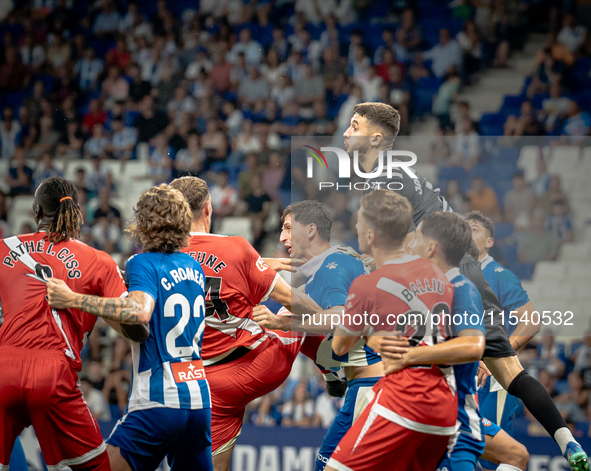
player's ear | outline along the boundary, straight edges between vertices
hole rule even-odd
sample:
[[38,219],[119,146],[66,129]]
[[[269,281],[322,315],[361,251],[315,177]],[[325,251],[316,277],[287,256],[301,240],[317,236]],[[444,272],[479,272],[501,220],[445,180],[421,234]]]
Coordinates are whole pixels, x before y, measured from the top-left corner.
[[373,147],[379,147],[381,144],[383,137],[381,133],[379,132],[377,132],[373,134],[370,141],[370,145]]
[[43,216],[41,207],[37,204],[35,204],[33,209],[34,211],[34,215],[36,223],[38,223],[41,219]]
[[312,224],[308,225],[308,237],[312,238],[313,237],[317,234],[317,228],[315,224]]
[[488,237],[486,241],[485,246],[486,249],[490,249],[494,244],[494,239],[492,237]]

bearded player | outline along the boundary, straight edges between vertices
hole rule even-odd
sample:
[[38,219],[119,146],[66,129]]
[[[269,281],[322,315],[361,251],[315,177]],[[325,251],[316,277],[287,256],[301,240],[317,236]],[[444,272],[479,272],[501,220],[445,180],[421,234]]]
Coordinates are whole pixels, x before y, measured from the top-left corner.
[[[485,311],[486,343],[483,361],[500,385],[509,393],[522,400],[525,406],[546,430],[559,446],[572,471],[587,471],[589,467],[587,455],[574,438],[553,401],[542,385],[524,370],[516,355],[516,349],[521,348],[532,335],[525,324],[521,324],[512,335],[511,343],[501,314],[504,309],[482,274],[480,264],[467,254],[460,263],[460,271],[476,285],[481,294]],[[366,172],[378,171],[379,166],[379,152],[390,150],[399,131],[400,115],[392,106],[381,103],[362,103],[355,106],[350,126],[344,133],[345,147],[351,156],[357,150],[361,168]],[[389,188],[407,197],[412,206],[412,222],[406,241],[407,245],[412,241],[414,229],[425,215],[440,211],[451,211],[446,201],[430,183],[413,170],[414,178],[403,170],[393,172],[389,179],[385,169],[378,177],[366,180],[374,188],[379,181],[382,188],[387,184],[394,183]]]
[[203,358],[206,374],[212,393],[212,441],[213,463],[215,471],[227,471],[235,442],[241,431],[243,417],[246,405],[253,400],[269,393],[281,385],[287,377],[300,348],[301,336],[282,336],[262,328],[252,318],[253,307],[270,297],[281,304],[290,311],[302,314],[319,311],[320,307],[301,291],[294,290],[271,268],[265,263],[251,245],[243,237],[229,237],[210,233],[212,209],[209,191],[205,181],[195,177],[182,177],[170,183],[184,195],[192,211],[193,221],[189,245],[184,251],[201,263],[206,277],[206,324],[203,343]]

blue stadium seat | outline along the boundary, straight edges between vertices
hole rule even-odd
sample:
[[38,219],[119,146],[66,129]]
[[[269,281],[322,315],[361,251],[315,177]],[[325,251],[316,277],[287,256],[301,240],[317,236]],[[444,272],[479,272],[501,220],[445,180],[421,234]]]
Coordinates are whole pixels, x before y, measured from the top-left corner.
[[[443,167],[439,169],[439,174],[438,181],[446,180],[444,181],[456,180],[459,182],[466,181],[467,177],[465,169],[461,167]],[[446,190],[443,187],[442,190]]]
[[542,105],[544,100],[550,97],[550,95],[545,93],[543,94],[538,94],[534,95],[531,101],[532,105],[535,110],[539,110],[542,109]]
[[507,108],[520,108],[522,103],[526,101],[524,97],[520,95],[505,95],[502,106],[501,107],[502,109]]
[[498,136],[503,135],[503,125],[505,121],[506,117],[501,113],[487,113],[482,115],[479,124],[479,130],[481,135],[488,136]]

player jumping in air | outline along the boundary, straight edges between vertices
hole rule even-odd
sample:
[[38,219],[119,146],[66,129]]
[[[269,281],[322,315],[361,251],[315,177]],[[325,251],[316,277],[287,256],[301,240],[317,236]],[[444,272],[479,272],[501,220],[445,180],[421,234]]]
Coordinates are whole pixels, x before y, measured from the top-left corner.
[[[306,321],[302,316],[292,315],[275,316],[264,306],[255,307],[255,319],[267,328],[289,330],[300,330],[310,332],[332,332],[334,329],[325,313],[334,313],[337,317],[345,307],[345,303],[349,289],[354,279],[366,273],[362,261],[358,258],[346,253],[353,250],[344,246],[330,246],[330,237],[332,218],[326,206],[316,201],[303,201],[290,205],[283,213],[283,228],[281,239],[293,257],[307,261],[298,269],[308,279],[304,290],[325,310]],[[348,385],[344,404],[324,437],[321,447],[316,457],[315,470],[320,471],[324,469],[331,455],[342,438],[366,405],[367,392],[384,376],[380,357],[365,345],[361,339],[345,356],[336,356],[331,347],[332,333],[321,344],[315,359],[316,363],[325,368],[344,367]]]
[[206,315],[203,358],[206,372],[212,393],[212,446],[214,470],[227,471],[236,439],[240,435],[245,408],[248,403],[273,391],[284,382],[300,349],[302,336],[287,336],[263,329],[252,318],[253,307],[270,297],[280,303],[289,310],[300,314],[319,311],[320,307],[309,297],[302,292],[293,289],[271,268],[265,263],[251,245],[243,237],[229,237],[210,233],[212,210],[209,189],[204,181],[195,177],[182,177],[170,183],[184,195],[190,205],[193,220],[189,245],[184,251],[201,263],[206,276]]
[[79,309],[112,321],[149,325],[150,335],[143,344],[132,342],[132,383],[126,414],[117,424],[107,442],[112,471],[146,471],[156,469],[166,456],[172,471],[193,469],[212,470],[210,394],[201,358],[205,311],[205,278],[201,266],[179,249],[187,244],[191,223],[191,211],[182,194],[165,184],[152,188],[141,195],[135,209],[135,219],[128,230],[144,251],[128,259],[126,271],[129,287],[129,297],[121,299],[80,294],[71,290],[66,283],[56,278],[49,279],[47,288],[49,303],[59,309]]
[[[494,377],[507,392],[522,400],[527,408],[557,443],[573,471],[587,471],[589,467],[587,455],[574,438],[549,395],[542,385],[524,370],[517,357],[515,351],[522,347],[533,335],[531,322],[520,324],[513,334],[510,342],[506,327],[503,321],[501,304],[484,278],[480,264],[467,254],[460,264],[460,271],[477,286],[481,294],[485,311],[486,345],[483,360]],[[346,151],[351,155],[357,150],[359,154],[359,163],[366,173],[378,168],[379,150],[385,151],[391,148],[399,129],[400,118],[398,112],[388,105],[381,103],[363,103],[355,106],[351,124],[344,134]],[[450,210],[445,200],[433,189],[432,185],[413,170],[419,179],[413,179],[405,172],[393,172],[392,179],[388,179],[385,170],[381,176],[367,181],[375,184],[378,180],[384,183],[397,182],[390,186],[408,198],[412,206],[413,223],[416,226],[424,216],[433,212]],[[413,235],[409,233],[407,243],[411,243]]]
[[[47,302],[46,278],[54,277],[66,280],[76,291],[117,298],[125,295],[127,290],[118,268],[110,256],[74,239],[79,236],[82,219],[78,203],[77,189],[72,183],[59,177],[52,177],[42,182],[35,194],[33,209],[38,227],[37,233],[11,237],[0,241],[0,296],[4,312],[4,324],[0,330],[0,355],[2,359],[0,379],[0,469],[8,469],[10,455],[16,438],[23,429],[32,424],[39,440],[44,459],[50,469],[58,470],[68,466],[73,469],[110,471],[109,458],[97,423],[91,414],[77,385],[78,379],[76,372],[81,370],[80,351],[97,318],[78,309],[52,309]],[[121,333],[119,324],[109,323]]]

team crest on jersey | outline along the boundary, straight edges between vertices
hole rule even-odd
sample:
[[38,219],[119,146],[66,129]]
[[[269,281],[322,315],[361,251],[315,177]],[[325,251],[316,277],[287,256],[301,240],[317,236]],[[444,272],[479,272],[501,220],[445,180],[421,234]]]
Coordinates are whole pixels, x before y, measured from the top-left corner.
[[269,267],[263,260],[260,256],[259,257],[256,263],[257,268],[262,272],[268,269]]
[[338,265],[338,264],[334,262],[329,262],[331,263],[328,263],[326,267],[329,269],[336,269]]
[[492,426],[491,425],[491,424],[490,420],[489,420],[485,418],[482,419],[482,424],[486,427]]

